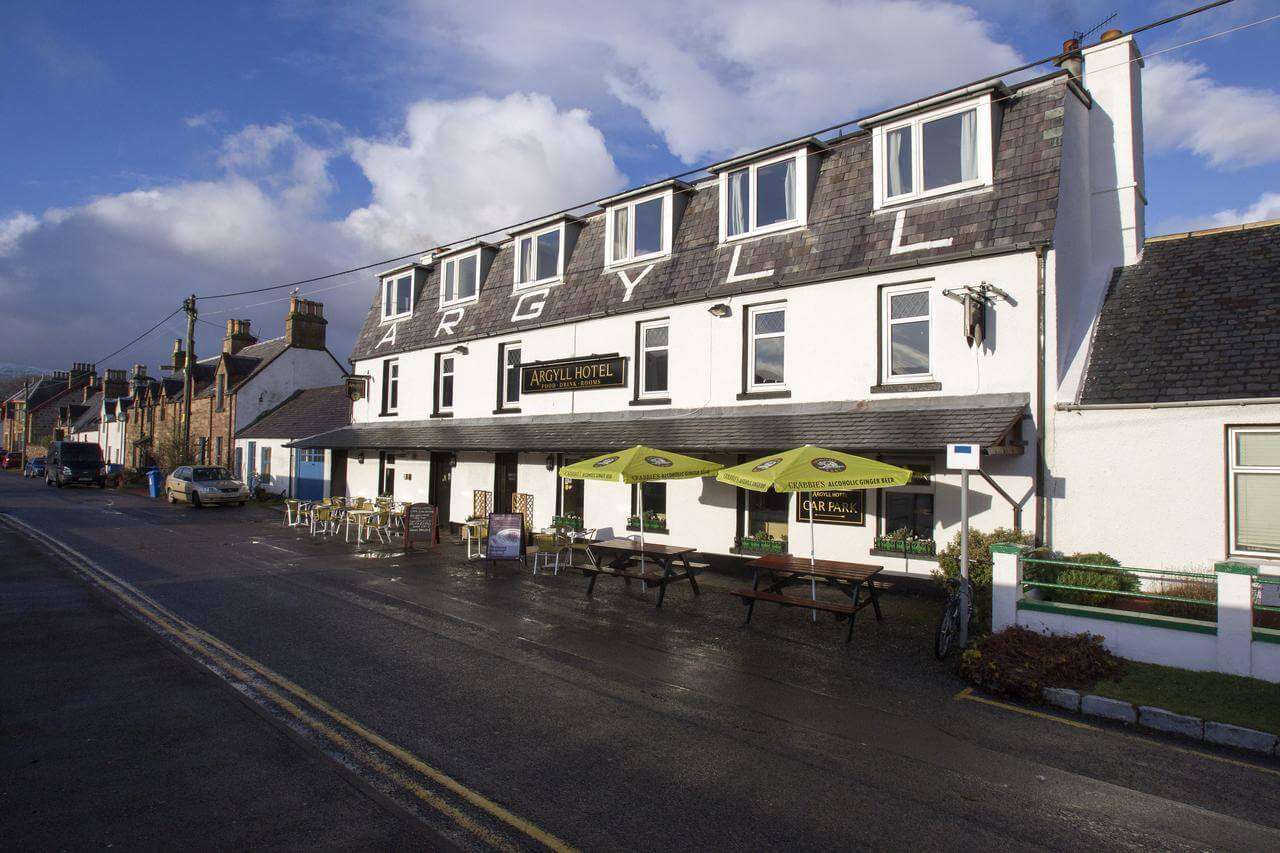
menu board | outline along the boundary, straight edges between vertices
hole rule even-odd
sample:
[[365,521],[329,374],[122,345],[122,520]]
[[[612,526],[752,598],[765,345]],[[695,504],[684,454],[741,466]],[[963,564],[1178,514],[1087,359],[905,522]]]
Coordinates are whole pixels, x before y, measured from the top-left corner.
[[430,547],[438,543],[438,529],[437,508],[433,505],[426,503],[410,503],[405,510],[405,534],[404,541],[406,550],[412,549],[413,544],[425,544]]
[[525,556],[525,542],[524,515],[520,513],[490,513],[488,518],[487,559],[494,561],[503,560],[523,560]]

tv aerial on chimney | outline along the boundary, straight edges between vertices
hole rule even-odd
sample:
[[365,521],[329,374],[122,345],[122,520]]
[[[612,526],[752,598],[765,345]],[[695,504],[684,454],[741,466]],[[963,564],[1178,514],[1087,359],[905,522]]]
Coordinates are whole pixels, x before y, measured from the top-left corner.
[[1084,39],[1095,32],[1100,30],[1118,17],[1118,10],[1117,10],[1091,28],[1087,31],[1074,30],[1074,37],[1078,42],[1083,43]]

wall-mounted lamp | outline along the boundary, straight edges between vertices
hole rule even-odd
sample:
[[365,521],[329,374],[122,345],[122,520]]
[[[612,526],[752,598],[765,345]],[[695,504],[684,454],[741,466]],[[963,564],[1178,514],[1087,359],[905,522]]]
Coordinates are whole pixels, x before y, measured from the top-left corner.
[[357,453],[357,460],[359,464],[363,464],[365,461],[365,454],[362,450]]
[[458,345],[449,351],[450,354],[462,355],[464,356],[469,354],[468,348],[464,345]]
[[725,303],[718,303],[708,307],[708,313],[717,318],[723,318],[731,316],[731,308],[729,304]]
[[545,467],[548,472],[556,470],[556,460],[554,454],[548,454],[545,461]]

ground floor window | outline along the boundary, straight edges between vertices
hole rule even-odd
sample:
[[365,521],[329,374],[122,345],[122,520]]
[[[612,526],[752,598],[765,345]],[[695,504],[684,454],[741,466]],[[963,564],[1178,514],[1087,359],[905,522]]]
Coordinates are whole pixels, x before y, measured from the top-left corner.
[[632,486],[632,504],[631,515],[628,520],[628,530],[641,530],[641,496],[643,500],[643,530],[667,531],[667,484],[663,482],[647,482]]
[[745,494],[742,525],[743,536],[739,543],[740,551],[769,551],[786,552],[788,536],[788,513],[791,495],[774,491],[758,492],[744,490]]
[[380,469],[378,493],[380,497],[394,497],[396,456],[390,453],[380,452]]
[[224,461],[223,456],[223,436],[219,436],[215,438],[215,457],[214,462],[218,465],[222,465]]
[[908,485],[886,489],[881,492],[880,533],[876,538],[875,547],[879,550],[907,551],[914,554],[932,555],[937,551],[934,539],[935,523],[935,499],[931,462],[887,460],[891,463],[910,469],[916,474]]
[[271,482],[271,447],[261,447],[260,479],[264,482]]
[[[558,523],[576,529],[582,529],[584,514],[584,501],[585,481],[578,479],[570,479],[558,478],[559,488],[557,513]],[[560,461],[561,467],[575,463],[587,457],[562,457]]]
[[235,476],[239,479],[243,479],[243,447],[235,447],[234,464]]
[[886,492],[884,496],[884,530],[890,535],[905,532],[916,538],[932,538],[934,523],[934,496],[930,494],[922,494]]
[[1272,555],[1280,553],[1280,427],[1250,427],[1229,429],[1228,475],[1229,479],[1231,552],[1244,555]]

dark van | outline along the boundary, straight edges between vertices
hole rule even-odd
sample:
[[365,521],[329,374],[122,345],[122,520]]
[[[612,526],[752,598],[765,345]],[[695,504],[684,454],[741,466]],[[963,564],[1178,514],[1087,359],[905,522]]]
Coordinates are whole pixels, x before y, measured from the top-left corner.
[[45,484],[61,487],[71,484],[92,485],[105,489],[105,482],[101,449],[99,445],[95,443],[64,441],[54,441],[49,445],[45,459]]

